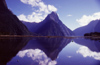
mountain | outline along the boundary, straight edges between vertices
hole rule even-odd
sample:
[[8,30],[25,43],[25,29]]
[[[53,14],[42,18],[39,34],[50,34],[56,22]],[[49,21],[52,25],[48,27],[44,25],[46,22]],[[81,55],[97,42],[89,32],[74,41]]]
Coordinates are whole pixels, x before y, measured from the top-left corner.
[[[34,23],[36,22],[32,23],[22,21],[28,28],[30,31],[31,32],[38,34],[36,35],[45,36],[72,36],[73,34],[73,32],[62,23],[58,16],[55,12],[53,12],[47,16],[43,21],[39,23]],[[42,37],[44,38],[34,38],[37,39],[30,42],[32,43],[28,44],[29,45],[25,48],[27,49],[34,48],[32,49],[36,48],[40,49],[45,52],[46,55],[53,60],[55,60],[60,52],[71,40],[70,39],[60,38],[53,38],[47,37],[49,38]]]
[[96,32],[100,32],[100,20],[93,20],[95,21],[91,21],[88,25],[81,27],[78,28],[73,31],[75,34],[76,35],[80,36],[84,36],[85,33]]
[[40,24],[35,22],[30,23],[30,22],[21,21],[25,26],[26,24],[26,26],[30,32],[34,33],[37,29],[38,26],[39,28],[38,24]]
[[44,38],[37,39],[35,38],[29,41],[29,43],[21,50],[34,49],[39,49],[43,51],[50,59],[51,57],[51,61],[52,60],[58,59],[57,58],[59,54],[65,46],[69,44],[71,41],[71,39],[59,38],[45,38],[45,41]]
[[[73,32],[62,23],[58,16],[55,12],[53,12],[47,16],[42,22],[38,23],[34,23],[24,22],[22,21],[28,28],[31,32],[33,32],[37,34],[47,36],[45,35],[52,36],[69,36],[73,35]],[[32,25],[33,25],[33,26],[32,27]]]
[[100,32],[100,20],[97,20],[98,23],[96,25],[94,29],[95,32]]
[[29,35],[30,33],[25,25],[21,22],[20,21],[16,16],[16,15],[13,14],[7,7],[5,0],[0,0],[0,35]]

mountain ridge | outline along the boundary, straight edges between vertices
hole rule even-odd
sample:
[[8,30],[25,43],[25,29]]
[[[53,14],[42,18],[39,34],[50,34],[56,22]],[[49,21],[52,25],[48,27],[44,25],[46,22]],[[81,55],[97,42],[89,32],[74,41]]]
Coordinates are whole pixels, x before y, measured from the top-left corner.
[[17,17],[17,16],[12,13],[8,8],[6,4],[6,1],[4,0],[0,0],[0,35],[30,35],[30,33],[26,26],[21,22],[20,21]]
[[85,33],[96,32],[100,32],[99,30],[100,28],[99,29],[100,25],[99,27],[100,23],[99,24],[100,20],[94,20],[92,21],[88,24],[89,25],[83,26],[78,28],[73,31],[77,37],[77,35],[80,36],[84,36]]
[[[52,12],[51,14],[48,14],[48,16],[42,22],[39,23],[36,23],[34,22],[34,23],[24,22],[22,21],[28,28],[32,32],[40,34],[41,33],[40,30],[44,30],[45,31],[44,29],[48,28],[48,31],[49,31],[49,29],[51,29],[54,30],[55,29],[56,32],[56,35],[57,35],[58,32],[56,31],[58,29],[58,30],[61,30],[59,31],[61,33],[63,32],[64,33],[58,36],[70,36],[74,34],[69,28],[67,28],[67,26],[65,26],[59,18],[56,12]],[[53,26],[51,26],[50,28],[48,27],[49,26],[49,24],[53,24]],[[32,27],[36,29],[32,29]],[[32,24],[34,25],[33,27]],[[26,23],[28,23],[27,25]],[[54,36],[56,36],[53,34]],[[44,29],[43,28],[44,27]],[[31,25],[31,26],[30,25]],[[48,25],[48,26],[47,26]],[[47,26],[47,27],[46,26]],[[42,28],[41,28],[42,27]],[[51,30],[50,30],[51,31]],[[40,33],[39,32],[40,32]],[[46,32],[45,32],[46,33]]]

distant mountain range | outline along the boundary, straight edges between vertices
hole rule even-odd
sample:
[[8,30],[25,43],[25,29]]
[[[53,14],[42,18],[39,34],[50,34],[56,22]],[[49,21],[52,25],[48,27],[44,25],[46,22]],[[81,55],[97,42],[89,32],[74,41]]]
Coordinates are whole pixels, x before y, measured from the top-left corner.
[[22,21],[28,28],[30,31],[31,32],[35,33],[39,35],[48,36],[71,36],[75,34],[69,29],[69,28],[65,26],[59,18],[57,14],[54,12],[53,12],[47,16],[42,22],[38,23],[33,22],[33,23],[26,22]]
[[100,32],[100,20],[93,20],[95,21],[91,21],[88,25],[81,27],[78,28],[73,31],[74,32],[76,36],[82,36],[86,33],[96,32]]

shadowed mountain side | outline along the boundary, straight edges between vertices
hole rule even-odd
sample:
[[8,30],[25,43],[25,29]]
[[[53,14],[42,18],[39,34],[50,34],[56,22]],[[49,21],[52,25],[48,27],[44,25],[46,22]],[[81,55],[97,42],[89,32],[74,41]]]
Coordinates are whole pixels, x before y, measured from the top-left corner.
[[88,25],[81,27],[78,28],[73,31],[75,34],[76,35],[80,36],[84,36],[85,33],[98,32],[100,32],[100,20],[93,20],[95,21],[91,21]]
[[7,9],[7,5],[5,1],[6,0],[0,0],[0,8],[2,11],[6,11]]
[[0,35],[29,35],[30,33],[24,24],[21,22],[19,20],[16,16],[16,15],[13,14],[7,7],[5,0],[0,0]]
[[60,27],[57,23],[52,20],[46,20],[49,22],[47,22],[34,33],[36,33],[40,35],[47,36],[64,36],[64,34]]
[[[41,35],[50,36],[48,35],[59,36],[70,36],[74,35],[74,33],[62,23],[58,16],[55,12],[53,12],[47,16],[43,21],[39,23],[34,23],[36,22],[32,23],[22,21],[28,28],[31,32]],[[32,27],[32,25],[33,25],[33,26]]]
[[[41,23],[28,23],[28,22],[24,22],[24,23],[28,28],[30,30],[30,32],[33,32],[41,36],[43,35],[43,36],[46,36],[47,35],[47,36],[64,36],[64,33],[62,31],[59,25],[55,22],[53,20],[47,20],[48,22],[46,22],[44,24],[41,22]],[[40,24],[42,24],[40,25]],[[41,25],[43,25],[41,26]],[[33,28],[35,28],[33,29]],[[60,32],[58,33],[58,32]],[[28,26],[29,25],[29,26]]]
[[[70,43],[71,39],[55,38],[43,38],[39,39],[34,39],[29,42],[23,49],[23,50],[28,49],[39,49],[43,51],[44,53],[45,51],[45,54],[53,60],[55,60],[56,59],[58,55],[65,46],[69,43]],[[33,43],[34,43],[34,44],[33,45]]]
[[98,22],[94,28],[94,32],[100,32],[100,20],[97,20]]
[[[64,36],[72,36],[74,33],[66,26],[65,26],[59,18],[56,12],[53,12],[47,16],[41,23],[44,22],[42,23],[47,23],[49,21],[50,23],[50,20],[53,24],[53,22],[58,23],[54,26],[57,28],[56,26],[57,24],[60,28],[57,29],[61,29],[62,33],[63,31]],[[53,29],[52,31],[54,31]],[[61,34],[61,36],[62,36],[62,35]]]
[[33,23],[22,21],[20,21],[24,24],[25,24],[29,31],[34,33],[37,29],[39,23],[31,22]]
[[83,45],[87,47],[92,51],[100,52],[100,42],[98,41],[96,41],[88,39],[74,39],[74,41],[78,44]]
[[29,38],[25,38],[19,37],[21,38],[0,38],[0,65],[6,65],[8,61],[9,62],[15,55],[16,57],[16,55],[18,52],[20,50],[26,45],[29,40]]

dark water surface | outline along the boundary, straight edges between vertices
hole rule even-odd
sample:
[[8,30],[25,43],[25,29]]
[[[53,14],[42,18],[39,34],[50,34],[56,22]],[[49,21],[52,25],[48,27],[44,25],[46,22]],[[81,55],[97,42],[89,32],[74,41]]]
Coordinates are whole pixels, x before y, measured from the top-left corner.
[[72,39],[60,38],[31,38],[31,41],[30,38],[24,38],[20,37],[22,38],[0,38],[0,65],[7,65],[5,64],[10,65],[100,65],[100,40],[93,40],[81,38]]

